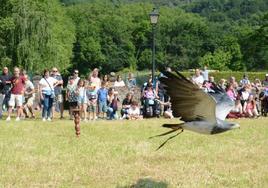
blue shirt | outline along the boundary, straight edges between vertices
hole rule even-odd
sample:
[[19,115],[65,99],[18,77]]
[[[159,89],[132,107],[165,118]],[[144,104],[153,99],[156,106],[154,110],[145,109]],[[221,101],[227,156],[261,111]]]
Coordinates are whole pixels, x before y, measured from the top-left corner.
[[107,100],[108,90],[105,88],[101,88],[99,89],[97,95],[98,93],[98,101],[102,102],[106,102]]

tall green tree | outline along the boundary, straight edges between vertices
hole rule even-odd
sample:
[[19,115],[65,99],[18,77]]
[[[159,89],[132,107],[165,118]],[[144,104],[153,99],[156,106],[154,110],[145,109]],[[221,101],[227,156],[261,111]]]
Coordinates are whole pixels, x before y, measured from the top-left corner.
[[45,68],[56,66],[61,69],[64,70],[70,66],[70,62],[72,55],[72,49],[75,36],[74,33],[74,27],[70,19],[66,16],[65,11],[59,2],[46,0],[42,1],[22,0],[16,0],[10,1],[6,0],[4,3],[7,10],[6,18],[2,16],[2,20],[8,18],[13,26],[10,31],[11,37],[6,39],[8,44],[10,44],[7,55],[12,61],[12,66],[18,66],[30,71],[40,71]]

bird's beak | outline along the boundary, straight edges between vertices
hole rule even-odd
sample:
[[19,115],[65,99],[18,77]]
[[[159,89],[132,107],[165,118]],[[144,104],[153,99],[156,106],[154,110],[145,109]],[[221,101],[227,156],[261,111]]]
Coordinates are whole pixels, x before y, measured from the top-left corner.
[[231,125],[231,129],[235,129],[239,128],[240,130],[240,125],[238,124],[234,124],[232,127]]

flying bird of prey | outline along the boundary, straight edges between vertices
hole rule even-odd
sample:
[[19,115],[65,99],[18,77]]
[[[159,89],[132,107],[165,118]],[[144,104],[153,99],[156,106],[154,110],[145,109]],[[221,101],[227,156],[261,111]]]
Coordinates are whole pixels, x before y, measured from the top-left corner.
[[234,106],[234,101],[231,100],[224,90],[214,85],[213,92],[207,93],[194,84],[180,73],[164,72],[160,80],[167,94],[170,98],[174,117],[180,117],[185,123],[175,124],[164,124],[163,127],[171,128],[172,130],[156,136],[163,136],[180,130],[180,132],[166,140],[158,149],[160,149],[167,141],[181,133],[184,129],[193,131],[198,133],[207,134],[216,134],[224,132],[232,129],[239,128],[238,124],[225,121],[226,117],[230,111]]

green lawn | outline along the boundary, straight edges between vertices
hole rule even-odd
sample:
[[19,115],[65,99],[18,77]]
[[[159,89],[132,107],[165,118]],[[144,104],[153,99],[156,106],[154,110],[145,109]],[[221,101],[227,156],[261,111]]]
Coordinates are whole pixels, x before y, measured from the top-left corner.
[[102,188],[109,187],[123,188],[128,187],[256,187],[268,187],[268,119],[260,118],[261,119],[239,120],[242,129],[236,130],[213,136],[202,135],[186,131],[171,141],[159,151],[154,150],[163,142],[164,138],[148,139],[150,136],[164,132],[167,129],[161,128],[161,124],[171,120],[159,119],[136,121],[98,121],[91,123],[82,124],[82,133],[80,138],[76,138],[72,121],[64,120],[44,123],[39,120],[34,121],[10,122],[0,121],[0,187],[98,187]]

